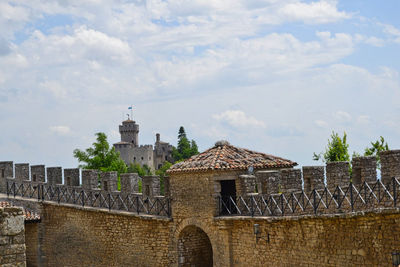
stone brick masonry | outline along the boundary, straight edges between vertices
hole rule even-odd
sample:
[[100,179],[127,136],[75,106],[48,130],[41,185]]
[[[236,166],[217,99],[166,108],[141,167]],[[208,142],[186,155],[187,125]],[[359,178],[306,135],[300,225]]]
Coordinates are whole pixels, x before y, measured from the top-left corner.
[[14,207],[0,207],[0,266],[6,267],[19,266],[26,266],[25,244],[24,221],[23,212],[22,208]]

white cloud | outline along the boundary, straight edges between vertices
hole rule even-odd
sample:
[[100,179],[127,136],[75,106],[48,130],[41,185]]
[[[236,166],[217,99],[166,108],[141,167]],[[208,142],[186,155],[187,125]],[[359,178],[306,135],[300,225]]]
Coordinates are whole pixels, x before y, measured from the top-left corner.
[[340,20],[347,19],[351,17],[351,15],[345,12],[337,10],[337,1],[323,1],[325,0],[316,2],[306,3],[298,1],[284,5],[279,11],[282,14],[288,17],[289,20],[298,20],[303,21],[306,23],[315,24],[335,22]]
[[60,125],[58,126],[50,126],[49,129],[51,132],[56,134],[64,136],[71,135],[72,133],[71,129],[67,126],[64,126]]
[[240,128],[247,127],[251,127],[264,128],[266,127],[264,122],[256,119],[256,118],[246,115],[243,111],[239,110],[229,110],[222,112],[223,113],[213,115],[213,118],[219,121],[224,122],[234,127]]
[[[26,52],[32,53],[31,58],[37,62],[43,64],[56,64],[71,63],[79,61],[83,59],[90,62],[95,61],[101,61],[110,64],[116,61],[122,63],[128,62],[133,59],[129,45],[125,42],[117,38],[108,35],[102,32],[87,28],[86,26],[81,26],[73,30],[72,34],[56,34],[46,35],[37,30],[33,32],[31,39],[24,43],[22,47]],[[44,58],[46,61],[42,62]]]
[[390,35],[396,36],[400,36],[400,29],[399,29],[392,25],[388,24],[379,23],[379,25],[383,27],[384,32]]
[[392,41],[400,44],[400,29],[399,29],[394,26],[389,24],[379,23],[377,24],[383,28],[383,32],[390,36]]
[[39,86],[48,91],[52,94],[57,98],[65,98],[67,95],[67,89],[59,84],[58,82],[54,81],[45,81],[41,83],[40,82]]
[[357,123],[362,124],[369,124],[370,122],[370,116],[364,115],[360,115],[359,117],[358,115],[357,122]]
[[315,119],[314,124],[321,128],[328,128],[329,125],[326,121],[322,120],[316,120]]
[[336,112],[335,111],[334,117],[338,120],[342,122],[350,122],[352,119],[351,115],[348,113],[344,111],[340,111],[340,110]]
[[385,41],[383,39],[372,36],[372,37],[367,38],[365,41],[366,43],[371,45],[374,46],[379,47],[383,47],[385,43]]

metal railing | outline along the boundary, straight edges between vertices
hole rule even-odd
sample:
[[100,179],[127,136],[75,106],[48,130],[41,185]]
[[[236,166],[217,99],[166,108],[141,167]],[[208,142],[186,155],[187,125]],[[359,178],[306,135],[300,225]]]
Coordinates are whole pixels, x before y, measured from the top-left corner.
[[318,190],[315,189],[308,193],[303,191],[288,193],[266,195],[260,194],[251,194],[244,196],[221,196],[217,197],[217,212],[218,216],[285,216],[341,213],[357,211],[370,210],[381,208],[398,207],[397,203],[399,199],[400,183],[398,179],[393,178],[389,184],[385,185],[379,180],[375,183],[369,184],[365,182],[357,186],[350,182],[348,186],[337,186],[333,191],[326,188]]
[[7,181],[7,197],[15,197],[17,196],[29,198],[34,198],[40,201],[53,201],[59,203],[64,203],[99,208],[105,208],[109,210],[114,210],[125,211],[134,213],[171,217],[170,199],[163,196],[148,197],[141,194],[125,194],[118,192],[111,192],[100,190],[85,190],[81,188],[54,185],[28,183],[20,183]]

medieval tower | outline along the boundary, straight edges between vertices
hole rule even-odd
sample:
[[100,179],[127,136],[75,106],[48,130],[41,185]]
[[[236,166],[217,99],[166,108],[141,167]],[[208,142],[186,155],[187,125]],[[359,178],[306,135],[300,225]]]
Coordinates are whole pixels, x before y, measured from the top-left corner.
[[172,145],[166,142],[162,142],[160,139],[160,135],[158,132],[156,135],[156,141],[153,149],[153,145],[139,145],[139,126],[134,120],[128,119],[124,121],[123,120],[122,125],[119,125],[119,130],[121,137],[121,141],[114,144],[116,151],[120,152],[120,156],[126,164],[138,163],[142,166],[145,165],[149,166],[153,170],[159,169],[163,164],[166,161],[172,162]]

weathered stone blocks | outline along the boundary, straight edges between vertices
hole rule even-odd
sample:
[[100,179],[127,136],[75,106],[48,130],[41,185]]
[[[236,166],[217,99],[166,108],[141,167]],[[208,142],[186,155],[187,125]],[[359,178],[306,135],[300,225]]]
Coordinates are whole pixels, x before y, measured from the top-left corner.
[[256,187],[256,176],[252,175],[240,175],[238,179],[239,185],[239,195],[244,195],[248,194],[255,193]]
[[281,172],[281,189],[283,193],[301,191],[302,189],[302,185],[301,170],[299,169],[282,169]]
[[53,185],[62,184],[62,168],[60,167],[47,167],[47,182],[49,185]]
[[139,184],[138,184],[140,179],[139,175],[136,173],[125,173],[120,175],[121,183],[121,192],[127,194],[134,193],[138,193],[139,191]]
[[142,193],[144,197],[148,197],[159,196],[160,194],[160,180],[159,176],[143,176],[142,181]]
[[80,184],[79,178],[80,176],[80,169],[78,168],[74,168],[70,169],[64,169],[64,185],[67,186],[79,186]]
[[323,166],[303,166],[302,171],[303,169],[304,192],[309,193],[314,189],[318,190],[324,188],[324,181],[325,167]]
[[27,163],[18,163],[20,164],[15,164],[15,177],[16,181],[25,181],[29,180],[29,164]]
[[31,168],[31,181],[35,183],[38,182],[45,182],[45,165],[32,165]]
[[16,207],[0,207],[0,266],[26,266],[25,246],[24,239],[24,221],[23,212],[22,208]]
[[390,183],[393,177],[400,179],[400,150],[388,150],[390,151],[385,151],[380,153],[381,171],[381,181],[385,184],[386,184]]
[[274,194],[279,193],[281,180],[281,173],[278,171],[259,171],[255,173],[256,177],[257,184],[258,190],[258,192],[262,194]]
[[116,171],[111,171],[113,172],[104,172],[100,173],[101,186],[102,190],[110,192],[117,191],[118,187],[117,186],[118,176]]
[[349,166],[350,168],[349,162],[328,162],[326,165],[326,169],[327,185],[329,189],[332,193],[335,190],[336,186],[345,187],[349,186],[350,179]]
[[168,176],[164,176],[163,180],[164,186],[164,196],[166,197],[170,197],[170,177]]
[[82,188],[85,190],[91,190],[98,189],[98,176],[99,178],[98,171],[96,170],[91,170],[85,169],[83,170],[82,171]]
[[0,162],[0,193],[5,193],[7,189],[7,178],[13,178],[13,162],[11,161],[2,161],[4,162]]
[[363,182],[372,183],[376,182],[377,178],[377,161],[375,156],[371,156],[367,157],[357,157],[352,159],[352,183],[356,185],[362,184]]

